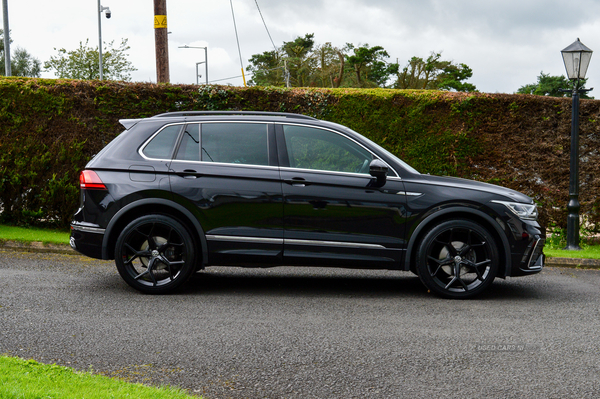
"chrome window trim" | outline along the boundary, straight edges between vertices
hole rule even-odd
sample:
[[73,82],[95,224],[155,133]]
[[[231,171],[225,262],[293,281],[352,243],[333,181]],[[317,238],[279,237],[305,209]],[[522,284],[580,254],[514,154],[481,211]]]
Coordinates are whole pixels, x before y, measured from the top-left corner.
[[[180,162],[193,163],[214,164],[259,167],[272,168],[278,168],[273,166],[267,165],[241,164],[233,163],[214,162],[206,161],[192,161],[171,159],[151,158],[145,155],[143,151],[150,141],[163,130],[168,127],[178,125],[204,124],[225,123],[230,123],[263,124],[267,128],[266,132],[267,136],[267,155],[269,154],[270,148],[270,143],[268,137],[268,125],[274,125],[274,122],[260,121],[228,121],[194,121],[178,122],[165,125],[144,142],[138,151],[139,155],[146,160],[170,162]],[[202,133],[200,129],[200,146],[202,139]],[[176,146],[180,143],[176,140]],[[181,131],[177,134],[181,136]]]
[[294,167],[280,167],[279,169],[283,171],[294,171],[307,172],[321,174],[328,174],[328,175],[332,174],[353,177],[361,177],[370,180],[374,178],[370,174],[366,174],[350,172],[332,171],[316,169],[292,168]]
[[279,170],[279,166],[263,165],[246,164],[234,163],[212,162],[208,161],[194,161],[178,160],[174,159],[170,162],[182,162],[190,164],[190,163],[197,164],[211,165],[223,167],[229,167],[233,166],[238,167],[253,168],[266,169]]
[[[146,147],[160,132],[168,127],[172,126],[181,125],[185,125],[187,122],[179,122],[175,123],[167,124],[153,134],[145,141],[139,149],[138,153],[142,158],[146,160],[159,161],[164,161],[169,162],[173,159],[152,158],[145,155],[143,151]],[[178,135],[178,139],[181,134],[181,127]],[[178,140],[176,140],[176,145],[178,144]],[[170,150],[173,151],[173,148]]]
[[[192,121],[190,122],[178,122],[165,125],[144,142],[137,153],[145,160],[169,162],[179,162],[222,166],[228,166],[245,167],[266,169],[279,170],[285,170],[311,172],[345,175],[355,177],[359,176],[372,178],[370,174],[321,170],[319,169],[306,169],[265,165],[243,164],[205,161],[192,161],[172,159],[150,158],[142,152],[152,139],[167,127],[179,125],[198,124],[231,123],[248,123],[270,125],[276,124],[297,126],[325,130],[339,135],[350,140],[364,149],[374,157],[382,161],[397,176],[387,176],[387,179],[398,181],[402,181],[402,179],[396,170],[372,151],[351,137],[345,134],[330,128],[320,127],[298,123],[289,123],[258,121]],[[269,140],[267,140],[267,150],[269,153],[270,145]]]

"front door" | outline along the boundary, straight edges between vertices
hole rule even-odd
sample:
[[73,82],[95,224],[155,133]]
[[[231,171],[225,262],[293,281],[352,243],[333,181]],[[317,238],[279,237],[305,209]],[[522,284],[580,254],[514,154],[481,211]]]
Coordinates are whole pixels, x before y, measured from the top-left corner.
[[277,125],[277,137],[280,154],[285,154],[280,157],[284,204],[284,261],[289,263],[310,265],[316,262],[341,266],[349,266],[398,268],[404,252],[405,203],[403,185],[400,179],[388,178],[384,187],[374,187],[374,179],[369,173],[369,165],[375,155],[357,142],[342,134],[331,130],[298,125]]

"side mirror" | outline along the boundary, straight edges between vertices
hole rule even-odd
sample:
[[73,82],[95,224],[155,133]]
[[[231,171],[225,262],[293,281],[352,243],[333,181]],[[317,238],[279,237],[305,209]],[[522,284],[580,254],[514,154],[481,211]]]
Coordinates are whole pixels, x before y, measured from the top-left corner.
[[386,178],[388,171],[388,166],[382,161],[378,159],[373,159],[370,163],[369,167],[369,171],[370,175],[376,178],[376,183],[375,181],[372,186],[381,187],[386,184]]

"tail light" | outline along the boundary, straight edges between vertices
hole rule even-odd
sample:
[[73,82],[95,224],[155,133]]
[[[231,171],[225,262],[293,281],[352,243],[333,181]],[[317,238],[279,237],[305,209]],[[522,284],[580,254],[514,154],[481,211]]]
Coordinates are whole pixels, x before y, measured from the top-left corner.
[[90,170],[83,170],[80,174],[80,189],[104,190],[108,190],[104,184],[99,177],[94,171]]

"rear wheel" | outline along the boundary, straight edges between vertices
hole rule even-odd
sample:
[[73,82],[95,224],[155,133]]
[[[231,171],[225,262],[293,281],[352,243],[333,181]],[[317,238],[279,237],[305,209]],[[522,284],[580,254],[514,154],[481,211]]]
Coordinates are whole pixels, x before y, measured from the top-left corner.
[[417,257],[417,272],[424,285],[437,295],[448,298],[467,298],[475,296],[483,291],[493,282],[498,270],[498,249],[493,238],[485,228],[474,222],[466,220],[450,220],[432,228],[423,238],[418,248]]
[[147,215],[130,222],[121,233],[117,241],[115,251],[115,262],[118,270],[123,279],[132,287],[145,293],[158,294],[171,292],[187,281],[195,269],[195,251],[193,239],[185,227],[173,218],[162,215]]

